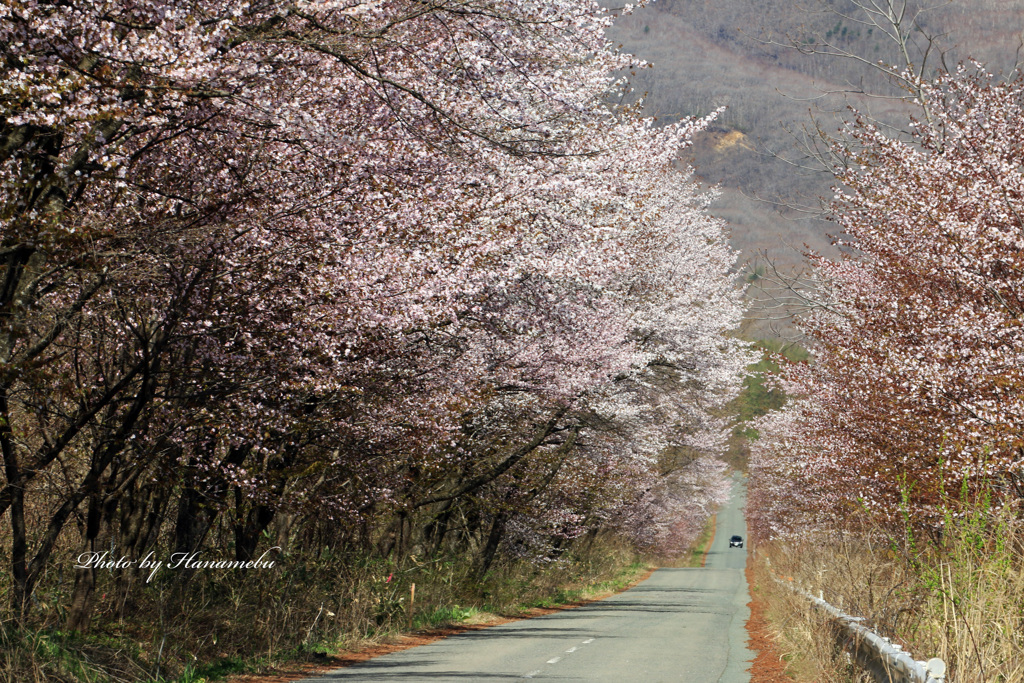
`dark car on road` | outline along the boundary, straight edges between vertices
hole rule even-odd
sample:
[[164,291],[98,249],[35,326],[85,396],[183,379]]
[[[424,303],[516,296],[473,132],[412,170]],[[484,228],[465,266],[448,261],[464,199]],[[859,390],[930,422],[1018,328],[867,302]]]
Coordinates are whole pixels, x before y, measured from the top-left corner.
[[729,541],[729,548],[736,547],[743,548],[743,540],[741,536],[737,535],[733,535]]

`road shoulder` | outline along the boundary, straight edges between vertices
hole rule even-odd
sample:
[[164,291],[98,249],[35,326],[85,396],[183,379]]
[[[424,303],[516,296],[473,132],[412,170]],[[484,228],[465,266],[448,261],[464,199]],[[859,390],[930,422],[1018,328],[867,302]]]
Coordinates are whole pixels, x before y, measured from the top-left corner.
[[270,672],[255,674],[239,674],[223,679],[223,683],[289,683],[368,661],[376,658],[428,644],[462,633],[481,630],[522,620],[534,618],[580,607],[600,601],[626,591],[647,580],[656,571],[656,567],[650,567],[619,590],[602,592],[590,598],[565,603],[552,607],[535,607],[513,616],[486,614],[478,622],[458,624],[397,635],[382,643],[377,643],[351,650],[343,650],[314,662],[294,662],[283,664]]
[[747,565],[745,571],[751,599],[748,604],[750,615],[746,626],[748,633],[748,647],[755,655],[749,669],[751,676],[751,683],[792,683],[793,679],[786,674],[786,664],[778,647],[772,632],[771,625],[767,617],[767,604],[757,584],[757,577],[753,568],[754,556],[748,553]]

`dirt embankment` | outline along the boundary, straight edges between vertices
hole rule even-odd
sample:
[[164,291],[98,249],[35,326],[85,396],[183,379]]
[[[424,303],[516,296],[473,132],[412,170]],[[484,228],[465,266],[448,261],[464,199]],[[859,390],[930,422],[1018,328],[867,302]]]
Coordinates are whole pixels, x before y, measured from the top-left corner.
[[746,574],[752,600],[748,604],[751,615],[747,623],[749,649],[756,653],[750,668],[751,676],[751,683],[792,683],[793,679],[785,674],[786,664],[771,633],[770,626],[766,614],[767,607],[762,592],[755,590],[755,576],[748,559]]

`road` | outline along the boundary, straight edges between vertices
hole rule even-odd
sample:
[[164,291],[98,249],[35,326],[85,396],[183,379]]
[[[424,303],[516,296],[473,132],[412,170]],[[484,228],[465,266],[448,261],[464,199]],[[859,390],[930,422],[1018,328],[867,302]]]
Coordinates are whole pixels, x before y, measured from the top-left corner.
[[458,635],[331,672],[300,683],[327,683],[331,681],[422,681],[426,682],[507,681],[528,679],[586,683],[681,681],[695,683],[749,683],[748,665],[752,655],[745,645],[749,595],[744,573],[746,549],[729,549],[728,538],[735,533],[747,537],[741,509],[745,498],[745,485],[737,478],[730,502],[719,511],[716,532],[704,569],[658,569],[650,578],[623,593],[574,609]]

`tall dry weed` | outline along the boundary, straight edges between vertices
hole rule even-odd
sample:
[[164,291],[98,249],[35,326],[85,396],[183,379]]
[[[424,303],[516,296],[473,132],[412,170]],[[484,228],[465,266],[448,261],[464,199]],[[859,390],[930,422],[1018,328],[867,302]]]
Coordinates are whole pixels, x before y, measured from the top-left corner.
[[807,601],[769,578],[768,572],[825,599],[851,615],[866,617],[866,625],[901,645],[918,660],[940,657],[948,664],[950,679],[958,682],[1013,683],[1024,681],[1024,522],[1016,515],[979,508],[973,514],[948,516],[942,532],[924,536],[907,528],[897,532],[878,528],[816,535],[762,545],[758,550],[764,585],[772,594],[774,616],[782,642],[791,647],[813,672],[807,680],[849,680],[850,671],[833,647],[818,642],[828,634],[821,615],[807,609]]

